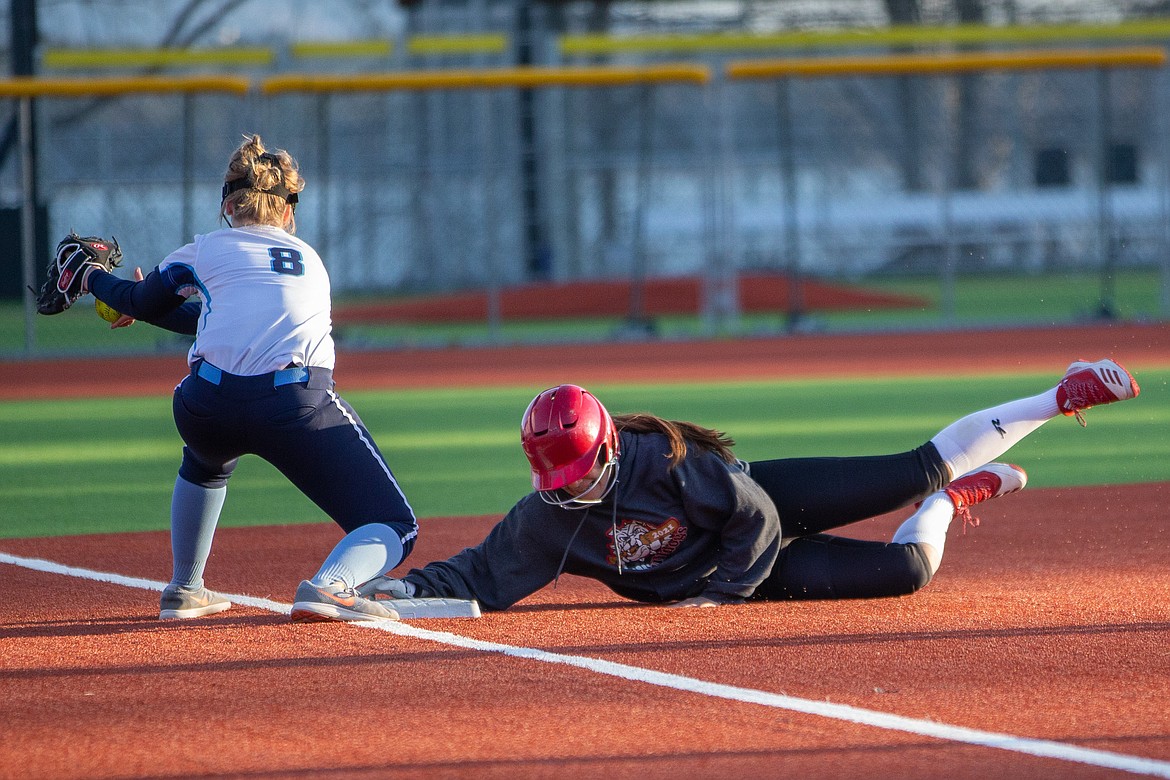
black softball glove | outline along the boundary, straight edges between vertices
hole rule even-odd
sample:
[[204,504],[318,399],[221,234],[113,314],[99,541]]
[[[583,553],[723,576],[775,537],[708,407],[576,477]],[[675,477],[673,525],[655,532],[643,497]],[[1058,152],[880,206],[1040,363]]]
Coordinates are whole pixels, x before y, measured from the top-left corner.
[[58,244],[54,258],[47,267],[47,277],[38,294],[36,302],[38,313],[45,315],[56,315],[67,309],[87,291],[83,289],[83,281],[86,270],[92,266],[108,271],[120,265],[119,261],[122,255],[116,239],[107,240],[96,236],[84,237],[71,233]]

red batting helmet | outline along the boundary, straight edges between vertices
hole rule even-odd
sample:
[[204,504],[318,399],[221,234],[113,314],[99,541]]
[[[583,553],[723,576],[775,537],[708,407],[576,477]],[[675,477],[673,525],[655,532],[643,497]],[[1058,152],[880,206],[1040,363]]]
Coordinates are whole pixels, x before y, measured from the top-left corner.
[[607,449],[607,458],[611,463],[618,455],[618,435],[612,419],[603,405],[588,391],[576,385],[564,384],[544,391],[535,397],[523,415],[521,426],[521,444],[531,466],[533,486],[537,491],[550,491],[562,488],[584,477],[597,461],[599,452],[604,445]]

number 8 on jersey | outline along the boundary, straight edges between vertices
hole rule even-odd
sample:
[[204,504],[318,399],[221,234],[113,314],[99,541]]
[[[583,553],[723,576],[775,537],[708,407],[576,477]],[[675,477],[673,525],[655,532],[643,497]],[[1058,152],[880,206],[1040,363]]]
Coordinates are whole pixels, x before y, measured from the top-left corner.
[[272,261],[272,268],[274,272],[288,275],[299,276],[303,275],[305,271],[301,253],[295,249],[279,247],[271,247],[268,251]]

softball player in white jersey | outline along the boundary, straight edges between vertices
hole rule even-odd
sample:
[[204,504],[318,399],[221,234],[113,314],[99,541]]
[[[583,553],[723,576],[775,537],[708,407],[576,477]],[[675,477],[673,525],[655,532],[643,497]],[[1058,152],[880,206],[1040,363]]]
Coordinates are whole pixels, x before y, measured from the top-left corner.
[[[204,587],[203,575],[230,477],[242,455],[256,454],[272,464],[348,533],[314,577],[300,584],[296,600],[315,604],[323,617],[343,617],[357,585],[400,564],[410,553],[419,529],[413,511],[375,442],[355,411],[334,391],[330,285],[322,260],[311,246],[295,237],[295,206],[304,183],[291,156],[284,151],[267,152],[259,136],[252,135],[233,154],[225,177],[221,213],[229,227],[200,237],[169,255],[142,281],[123,280],[99,269],[89,271],[83,285],[96,297],[124,315],[196,337],[189,353],[190,371],[174,392],[174,420],[185,445],[171,506],[173,575],[160,600],[161,619],[201,617],[229,609],[230,601]],[[395,618],[392,611],[366,617]]]

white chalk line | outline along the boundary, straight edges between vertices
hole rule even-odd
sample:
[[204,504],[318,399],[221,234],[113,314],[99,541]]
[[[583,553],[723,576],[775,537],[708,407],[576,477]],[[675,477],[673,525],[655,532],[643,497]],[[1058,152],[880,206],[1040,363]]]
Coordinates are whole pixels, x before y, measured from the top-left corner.
[[[811,700],[712,682],[594,658],[564,654],[479,640],[451,633],[432,631],[397,621],[376,621],[349,625],[463,648],[537,661],[574,667],[621,679],[738,702],[758,705],[938,739],[1170,779],[1170,762],[1087,748],[1054,741],[1021,737],[905,717],[846,705]],[[0,552],[0,562],[33,570],[141,589],[161,592],[167,583],[65,565],[50,561],[22,557]],[[290,604],[238,594],[223,594],[235,604],[287,615],[291,610]]]

